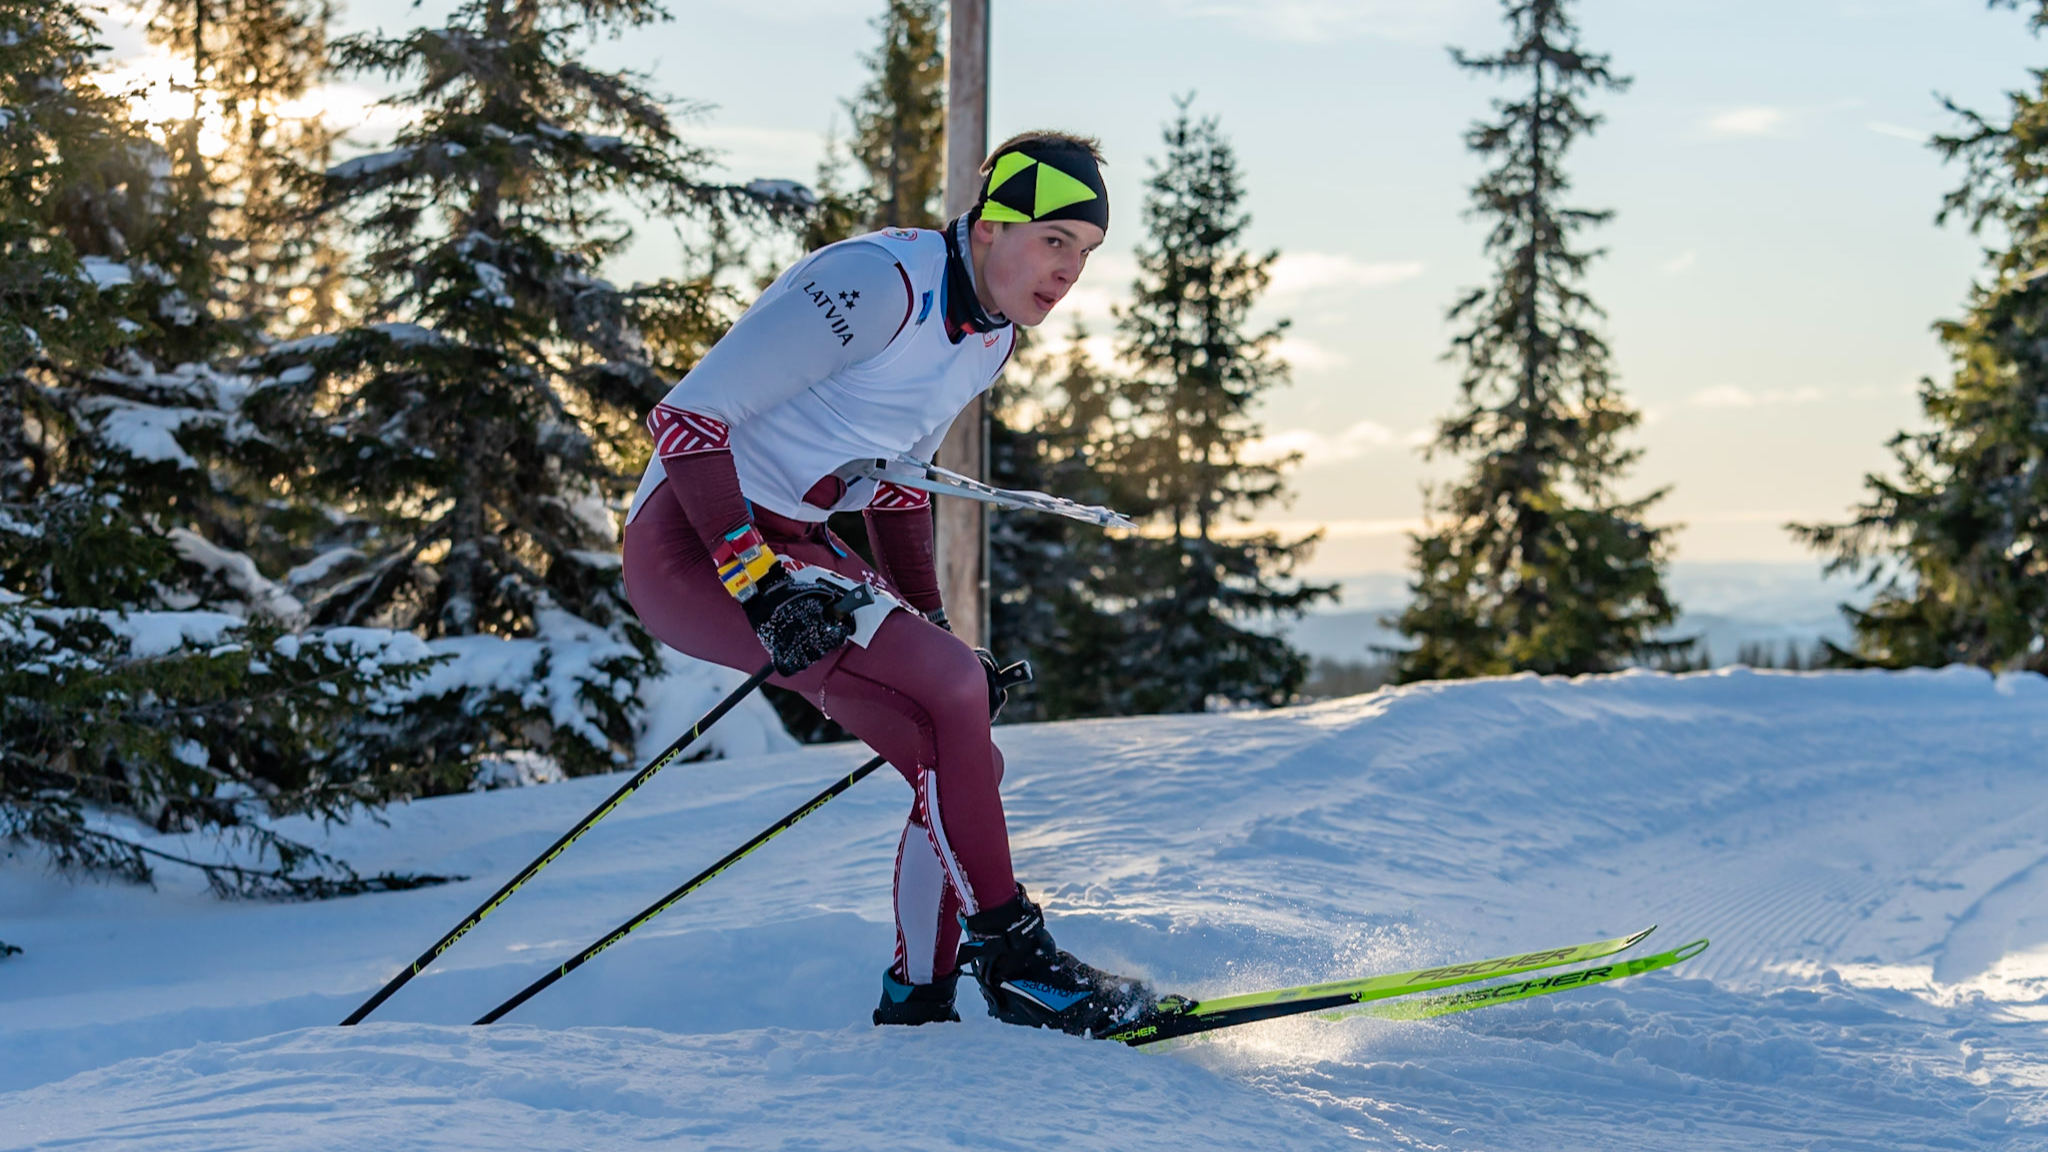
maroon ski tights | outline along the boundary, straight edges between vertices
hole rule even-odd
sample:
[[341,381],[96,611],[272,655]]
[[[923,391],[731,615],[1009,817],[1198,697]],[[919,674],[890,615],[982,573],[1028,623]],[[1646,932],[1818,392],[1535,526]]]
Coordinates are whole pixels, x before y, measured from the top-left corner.
[[[1004,762],[991,740],[986,675],[972,649],[950,633],[906,610],[890,612],[865,648],[852,643],[792,678],[772,677],[770,682],[799,692],[895,766],[912,785],[916,797],[899,846],[896,865],[897,975],[911,983],[926,983],[955,969],[960,915],[1003,904],[1015,894],[1005,822],[998,790]],[[624,532],[624,575],[629,599],[642,622],[661,641],[693,657],[752,673],[769,661],[739,605],[726,592],[701,542],[672,493],[655,492]],[[804,524],[756,508],[756,525],[777,554],[888,588],[887,584],[821,525]]]

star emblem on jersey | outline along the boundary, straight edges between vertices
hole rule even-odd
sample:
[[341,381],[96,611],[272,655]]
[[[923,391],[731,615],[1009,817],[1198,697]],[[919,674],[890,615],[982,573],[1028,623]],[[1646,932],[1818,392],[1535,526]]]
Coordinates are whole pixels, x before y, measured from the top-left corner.
[[1080,180],[1048,163],[1017,151],[1000,156],[990,174],[987,198],[982,209],[982,218],[990,221],[1024,223],[1034,221],[1067,206],[1096,199],[1097,193]]
[[858,300],[860,293],[856,290],[839,292],[838,297],[840,301],[849,311],[857,306],[854,302]]

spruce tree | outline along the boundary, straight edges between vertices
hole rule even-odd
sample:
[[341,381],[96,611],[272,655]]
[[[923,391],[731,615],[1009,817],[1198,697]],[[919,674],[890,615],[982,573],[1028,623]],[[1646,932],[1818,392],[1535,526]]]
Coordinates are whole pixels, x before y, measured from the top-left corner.
[[[1119,703],[1130,682],[1119,662],[1127,627],[1103,596],[1116,561],[1112,539],[1099,528],[1039,513],[993,508],[989,512],[992,647],[1005,659],[1028,658],[1042,675],[1030,688],[1014,693],[1001,718],[1008,723],[1109,714],[1126,706]],[[989,454],[992,481],[1002,487],[1051,492],[1086,503],[1115,507],[1122,496],[1107,463],[1119,458],[1131,428],[1114,417],[1123,384],[1094,365],[1084,346],[1089,333],[1077,324],[1064,349],[1056,353],[1025,353],[992,391]]]
[[212,155],[201,150],[201,119],[190,120],[166,134],[173,171],[196,228],[192,296],[215,300],[216,322],[243,345],[285,331],[330,326],[338,317],[340,251],[332,228],[317,227],[296,213],[297,169],[324,166],[337,135],[316,117],[288,117],[286,106],[307,94],[326,68],[326,40],[333,7],[324,0],[157,0],[149,26],[150,38],[191,65],[205,118],[217,123],[222,138]]
[[940,0],[888,0],[886,10],[870,23],[882,41],[864,60],[871,78],[856,97],[845,105],[854,125],[850,152],[868,174],[869,227],[928,227],[941,222],[944,175],[944,136],[947,93],[943,6]]
[[1663,490],[1635,500],[1618,499],[1613,488],[1640,454],[1618,442],[1641,419],[1613,385],[1606,345],[1590,325],[1603,314],[1582,288],[1588,264],[1602,252],[1574,246],[1577,233],[1608,220],[1612,213],[1568,207],[1564,152],[1602,121],[1582,105],[1592,91],[1624,91],[1630,81],[1611,72],[1607,56],[1584,50],[1562,0],[1502,0],[1511,43],[1498,55],[1476,57],[1452,51],[1460,68],[1526,83],[1526,95],[1494,101],[1495,119],[1476,123],[1465,138],[1472,151],[1493,165],[1472,188],[1473,213],[1491,224],[1485,248],[1495,265],[1493,282],[1459,299],[1448,316],[1466,322],[1449,355],[1462,363],[1461,407],[1441,423],[1431,451],[1471,457],[1470,475],[1432,497],[1430,528],[1412,538],[1417,570],[1413,601],[1395,623],[1417,646],[1398,654],[1403,681],[1534,671],[1547,674],[1601,673],[1634,660],[1658,660],[1686,646],[1653,638],[1678,615],[1661,582],[1671,529],[1647,525],[1644,515]]
[[199,123],[189,122],[167,136],[174,166],[191,199],[203,204],[202,224],[220,321],[245,344],[289,332],[321,331],[335,326],[346,313],[341,244],[332,223],[307,219],[298,209],[301,170],[326,168],[338,135],[317,116],[291,115],[289,106],[309,93],[327,68],[327,38],[333,12],[331,0],[156,0],[148,30],[152,39],[190,64],[203,90],[206,113],[216,121],[223,138],[212,156],[198,150]]
[[1319,537],[1283,541],[1277,534],[1234,531],[1259,509],[1284,500],[1283,461],[1253,463],[1243,453],[1262,430],[1253,413],[1259,398],[1286,379],[1287,367],[1272,351],[1286,322],[1255,331],[1249,317],[1278,253],[1251,254],[1242,245],[1250,221],[1235,153],[1214,117],[1195,119],[1182,99],[1177,117],[1162,131],[1167,155],[1154,165],[1140,213],[1146,228],[1131,305],[1118,312],[1119,354],[1131,370],[1109,410],[1120,427],[1095,455],[1110,474],[1111,503],[1151,529],[1116,541],[1114,576],[1100,592],[1119,615],[1123,632],[1113,665],[1122,685],[1103,702],[1102,712],[1194,712],[1220,701],[1284,704],[1306,677],[1307,661],[1280,638],[1252,625],[1299,612],[1333,590],[1292,579]]
[[[1844,606],[1855,633],[1850,651],[1831,647],[1835,662],[1893,667],[1964,664],[2048,671],[2048,458],[2048,186],[2048,69],[2039,69],[2031,91],[2012,91],[2008,114],[2002,120],[1943,103],[1963,119],[1963,131],[1931,141],[1942,159],[1966,164],[1965,182],[1946,197],[1936,220],[1962,219],[1975,234],[1992,233],[2000,246],[1986,250],[1987,274],[1971,288],[1964,316],[1935,326],[1955,366],[1946,383],[1924,378],[1919,391],[1928,429],[1901,432],[1890,441],[1899,477],[1866,476],[1867,499],[1844,524],[1791,526],[1797,536],[1828,556],[1827,572],[1859,571],[1876,591],[1867,607]],[[2048,24],[2048,3],[2028,17],[2035,32]]]
[[[818,203],[808,218],[800,239],[804,252],[865,232],[887,227],[930,227],[942,222],[946,93],[942,5],[936,0],[890,0],[885,11],[870,22],[880,42],[861,58],[869,78],[854,98],[841,103],[853,123],[851,140],[830,134],[814,180]],[[847,189],[840,185],[849,167],[858,167],[858,183]]]
[[[203,490],[205,471],[185,445],[235,435],[231,385],[196,364],[163,374],[136,347],[186,318],[162,313],[181,277],[145,255],[190,249],[150,246],[151,230],[178,223],[164,154],[87,75],[100,51],[88,13],[70,3],[24,3],[0,2],[0,836],[36,842],[56,865],[149,880],[154,858],[198,866],[221,893],[325,895],[413,881],[357,877],[347,866],[278,835],[255,817],[311,812],[330,817],[436,785],[434,769],[407,763],[394,736],[402,727],[385,701],[424,671],[423,651],[383,636],[301,637],[286,630],[296,601],[249,565],[177,525],[179,495]],[[242,845],[241,864],[198,861],[143,844],[87,810],[123,814],[167,832],[213,828]],[[144,482],[152,465],[162,485]]]
[[742,211],[798,212],[810,204],[805,190],[775,181],[742,188],[711,185],[698,176],[708,157],[675,134],[668,104],[646,92],[640,75],[591,68],[571,50],[575,36],[644,25],[661,17],[651,0],[468,0],[443,27],[339,40],[332,48],[340,67],[414,82],[395,102],[416,115],[388,149],[328,169],[323,208],[351,220],[366,249],[360,274],[375,295],[366,324],[273,347],[258,360],[264,379],[248,407],[259,424],[299,453],[290,486],[343,510],[314,556],[320,576],[306,581],[311,618],[329,624],[377,624],[433,638],[540,637],[549,653],[533,684],[500,685],[450,715],[447,743],[545,749],[572,772],[612,769],[630,745],[635,686],[658,666],[658,649],[622,602],[616,514],[649,451],[640,420],[683,370],[670,357],[702,348],[723,322],[717,291],[703,279],[618,289],[598,269],[630,236],[601,206],[608,196],[632,196],[664,218],[714,224]]

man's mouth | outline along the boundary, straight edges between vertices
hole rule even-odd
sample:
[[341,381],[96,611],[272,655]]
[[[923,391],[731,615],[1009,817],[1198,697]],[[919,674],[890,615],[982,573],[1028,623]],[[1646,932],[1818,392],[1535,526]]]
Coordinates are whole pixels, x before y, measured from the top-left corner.
[[1060,296],[1040,292],[1033,295],[1034,302],[1038,305],[1041,310],[1049,311],[1059,302]]

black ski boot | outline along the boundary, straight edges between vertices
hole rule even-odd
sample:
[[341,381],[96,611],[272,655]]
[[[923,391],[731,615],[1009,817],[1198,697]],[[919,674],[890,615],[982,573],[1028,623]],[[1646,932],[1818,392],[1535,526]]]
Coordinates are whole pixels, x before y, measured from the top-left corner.
[[900,981],[892,970],[885,970],[883,995],[872,1016],[875,1025],[919,1025],[937,1022],[957,1022],[961,1019],[954,1006],[956,984],[959,974],[957,970],[928,984],[918,985]]
[[1020,886],[1010,902],[965,918],[969,940],[961,946],[961,965],[971,964],[991,1014],[1008,1023],[1055,1028],[1074,1035],[1101,1037],[1132,1021],[1150,1008],[1157,997],[1148,984],[1089,967],[1058,947],[1044,924],[1043,913]]

